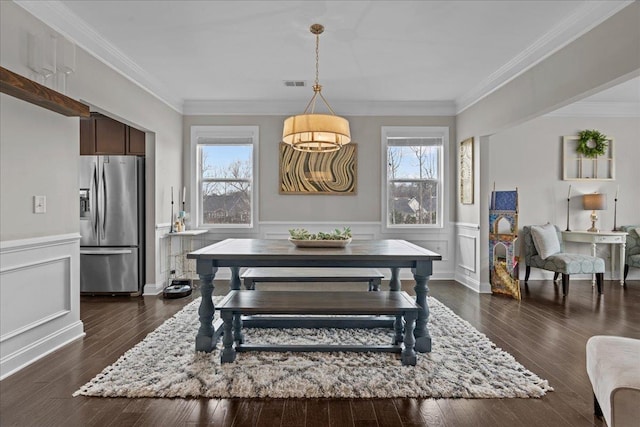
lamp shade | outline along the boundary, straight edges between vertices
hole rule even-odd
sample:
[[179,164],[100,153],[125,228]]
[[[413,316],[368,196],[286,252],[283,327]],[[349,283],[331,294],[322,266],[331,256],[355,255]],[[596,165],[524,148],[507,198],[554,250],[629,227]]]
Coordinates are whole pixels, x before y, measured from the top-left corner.
[[304,114],[289,117],[285,120],[283,128],[283,141],[299,151],[322,152],[327,152],[339,150],[341,146],[347,144],[351,141],[349,123],[346,119],[335,115],[321,114]]
[[593,194],[587,194],[583,195],[583,210],[604,210],[607,208],[607,204],[606,195],[602,194],[595,193]]

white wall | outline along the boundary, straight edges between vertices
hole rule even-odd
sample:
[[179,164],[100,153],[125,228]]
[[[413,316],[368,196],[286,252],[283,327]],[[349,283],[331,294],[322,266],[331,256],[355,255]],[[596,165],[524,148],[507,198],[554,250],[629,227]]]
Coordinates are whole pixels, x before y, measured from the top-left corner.
[[[640,74],[640,2],[634,2],[609,19],[550,56],[538,64],[460,113],[456,118],[458,142],[474,135],[476,144],[477,167],[474,172],[476,196],[476,202],[472,205],[456,204],[456,219],[458,223],[479,226],[478,247],[474,248],[479,257],[480,269],[472,274],[472,278],[480,283],[480,289],[488,289],[488,202],[493,183],[490,162],[493,153],[488,145],[491,135],[504,131],[620,83]],[[469,275],[468,270],[458,268],[455,276]],[[455,246],[462,247],[459,238]],[[551,174],[558,174],[555,168]],[[468,259],[473,254],[465,254]]]
[[[286,237],[288,228],[299,226],[315,230],[324,230],[345,226],[351,226],[355,238],[399,238],[406,239],[442,254],[444,260],[434,264],[434,278],[451,279],[454,274],[455,249],[453,245],[454,189],[456,184],[455,171],[455,118],[448,116],[417,117],[373,116],[348,116],[353,142],[358,143],[357,178],[357,195],[282,195],[278,193],[279,144],[282,134],[283,116],[184,116],[184,138],[185,180],[191,176],[190,164],[191,126],[214,125],[246,125],[260,126],[258,192],[259,208],[258,227],[252,237]],[[411,231],[387,233],[383,230],[381,221],[382,205],[382,165],[381,126],[449,126],[449,163],[445,166],[446,188],[444,228],[419,232]],[[210,241],[227,237],[238,237],[215,229],[204,239]]]
[[[491,136],[489,142],[488,164],[483,165],[488,172],[488,182],[495,183],[498,190],[518,189],[520,210],[519,221],[520,228],[525,225],[551,223],[566,229],[568,187],[572,185],[572,195],[570,203],[570,230],[587,230],[590,226],[590,212],[582,209],[581,194],[597,192],[607,194],[608,210],[599,212],[598,229],[607,230],[613,229],[614,197],[619,186],[619,197],[616,225],[640,225],[640,143],[640,118],[542,117]],[[616,181],[562,181],[562,135],[575,135],[585,129],[597,129],[614,139]],[[602,245],[598,247],[598,255],[607,259],[607,277],[611,271],[609,247]],[[589,245],[568,244],[566,249],[587,254],[591,251]],[[531,278],[540,277],[541,272],[533,269]],[[630,274],[638,273],[632,270]]]
[[[2,310],[2,323],[12,325],[11,330],[2,330],[1,377],[39,358],[71,339],[82,336],[82,324],[79,320],[79,217],[78,192],[79,118],[68,118],[3,94],[0,98],[1,215],[0,225],[2,305],[11,307],[13,311]],[[147,131],[147,257],[147,279],[153,289],[162,289],[163,283],[156,283],[160,254],[156,224],[169,222],[170,210],[168,195],[169,186],[182,186],[182,116],[79,47],[76,52],[76,71],[68,78],[67,95],[125,122]],[[0,65],[25,77],[42,82],[27,66],[27,34],[47,35],[56,33],[13,2],[1,1],[0,6]],[[51,307],[55,312],[37,312],[38,316],[21,318],[24,324],[15,324],[15,313],[30,312],[34,307],[31,296],[44,295],[51,285],[59,291],[60,306]],[[32,195],[47,195],[47,213],[33,215]],[[28,261],[23,266],[16,258],[16,254]]]
[[[76,51],[76,71],[68,77],[67,95],[91,106],[93,110],[100,111],[147,132],[147,162],[148,166],[147,181],[147,230],[155,230],[157,225],[170,222],[169,189],[172,185],[178,189],[182,184],[182,152],[181,148],[182,128],[182,116],[162,102],[83,50],[78,47]],[[2,21],[0,62],[2,66],[26,77],[42,82],[40,78],[27,67],[27,33],[43,35],[58,34],[13,2],[1,2],[0,7]],[[158,249],[157,238],[150,236],[147,240],[147,283],[155,283],[157,270]],[[60,203],[70,207],[77,206],[77,194],[68,192],[69,198],[63,198]],[[77,169],[61,168],[61,172],[70,181],[77,182]],[[25,212],[15,210],[8,213],[7,222],[19,221]],[[65,141],[75,152],[76,159],[78,152],[78,134],[73,141]],[[12,238],[27,237],[28,233],[18,230]],[[44,159],[33,159],[37,168],[38,163],[48,164]],[[78,221],[76,211],[68,221]]]

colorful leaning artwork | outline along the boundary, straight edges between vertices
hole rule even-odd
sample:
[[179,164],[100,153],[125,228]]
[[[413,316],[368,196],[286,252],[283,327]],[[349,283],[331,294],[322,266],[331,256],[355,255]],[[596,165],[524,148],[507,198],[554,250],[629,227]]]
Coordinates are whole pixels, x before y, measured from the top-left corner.
[[518,236],[518,189],[514,191],[492,191],[491,196],[489,218],[489,242],[490,280],[492,293],[509,295],[520,301],[521,297],[518,275],[518,258],[515,254],[515,246]]

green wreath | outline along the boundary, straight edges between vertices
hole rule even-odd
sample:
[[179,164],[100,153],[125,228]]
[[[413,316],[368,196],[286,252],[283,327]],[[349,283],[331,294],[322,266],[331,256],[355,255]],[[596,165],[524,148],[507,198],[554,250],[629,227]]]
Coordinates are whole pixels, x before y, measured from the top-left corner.
[[[595,158],[598,156],[604,155],[608,145],[606,136],[597,130],[583,130],[578,133],[579,139],[578,144],[576,148],[576,152],[580,153],[589,158]],[[591,141],[594,143],[591,147],[589,143]]]

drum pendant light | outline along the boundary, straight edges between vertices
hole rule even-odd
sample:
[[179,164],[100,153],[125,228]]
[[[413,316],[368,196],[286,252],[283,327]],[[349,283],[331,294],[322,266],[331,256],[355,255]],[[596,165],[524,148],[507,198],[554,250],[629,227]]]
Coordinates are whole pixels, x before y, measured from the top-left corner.
[[[319,35],[323,33],[324,27],[319,24],[313,24],[310,28],[311,33],[316,36],[316,73],[313,96],[302,114],[289,117],[284,121],[283,132],[283,142],[292,146],[295,150],[309,152],[330,152],[339,150],[344,145],[351,141],[349,122],[344,118],[337,116],[321,93],[322,87],[319,83]],[[315,114],[315,104],[318,97],[323,101],[331,114]]]

